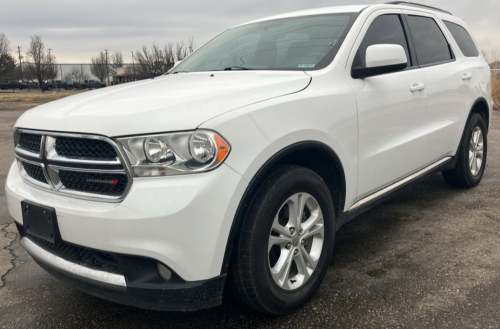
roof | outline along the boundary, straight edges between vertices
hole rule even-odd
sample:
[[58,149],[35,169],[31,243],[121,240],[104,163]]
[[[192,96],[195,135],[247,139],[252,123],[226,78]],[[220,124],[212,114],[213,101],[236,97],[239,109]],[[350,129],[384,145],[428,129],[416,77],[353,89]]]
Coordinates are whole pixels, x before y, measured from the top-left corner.
[[358,13],[367,8],[391,8],[411,10],[421,11],[435,14],[440,17],[447,16],[452,16],[441,9],[423,6],[420,6],[416,3],[407,3],[401,2],[397,4],[392,3],[369,5],[360,5],[338,6],[311,9],[286,13],[263,18],[238,25],[239,26],[270,20],[285,18],[305,16],[328,14],[345,13]]

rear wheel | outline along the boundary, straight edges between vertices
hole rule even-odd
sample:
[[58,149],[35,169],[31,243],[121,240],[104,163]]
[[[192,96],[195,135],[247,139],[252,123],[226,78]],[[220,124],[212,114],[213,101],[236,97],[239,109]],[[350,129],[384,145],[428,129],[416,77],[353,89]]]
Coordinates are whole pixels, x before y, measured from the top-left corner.
[[49,85],[46,89],[47,91],[51,91],[52,89],[51,85],[50,87]]
[[249,306],[263,312],[273,314],[286,314],[296,309],[310,299],[319,286],[325,275],[332,255],[335,231],[335,216],[333,204],[328,188],[319,175],[307,168],[287,166],[279,169],[269,176],[252,201],[241,228],[240,234],[236,242],[231,265],[230,282],[237,299]]
[[479,184],[483,176],[486,164],[487,156],[487,130],[486,125],[482,116],[475,112],[470,118],[466,126],[462,142],[460,146],[457,163],[455,167],[442,173],[445,180],[448,184],[455,187],[470,188]]

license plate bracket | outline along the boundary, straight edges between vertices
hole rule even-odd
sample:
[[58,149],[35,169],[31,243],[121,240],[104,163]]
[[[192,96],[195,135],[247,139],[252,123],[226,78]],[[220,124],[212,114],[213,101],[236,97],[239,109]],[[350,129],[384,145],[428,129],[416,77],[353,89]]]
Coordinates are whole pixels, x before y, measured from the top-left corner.
[[25,233],[39,238],[52,243],[56,243],[61,241],[61,238],[58,226],[56,212],[54,208],[41,205],[27,201],[21,201],[23,220],[23,228]]

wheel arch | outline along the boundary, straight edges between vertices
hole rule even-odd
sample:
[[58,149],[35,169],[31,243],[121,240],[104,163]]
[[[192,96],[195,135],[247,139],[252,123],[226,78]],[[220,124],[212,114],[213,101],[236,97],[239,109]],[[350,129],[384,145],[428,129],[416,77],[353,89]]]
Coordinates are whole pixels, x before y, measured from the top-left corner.
[[263,181],[277,168],[282,165],[296,165],[305,167],[314,171],[324,180],[328,187],[333,200],[336,214],[338,216],[343,212],[345,204],[346,190],[346,183],[345,172],[339,157],[335,151],[326,144],[316,141],[302,141],[290,145],[277,152],[264,163],[253,177],[247,187],[240,201],[233,220],[227,241],[221,270],[221,274],[226,274],[228,271],[232,253],[233,246],[235,242],[248,207]]
[[489,105],[487,101],[484,97],[478,97],[480,98],[476,99],[471,108],[468,117],[467,122],[473,113],[476,113],[482,116],[485,121],[487,129],[489,130],[490,124],[490,114]]

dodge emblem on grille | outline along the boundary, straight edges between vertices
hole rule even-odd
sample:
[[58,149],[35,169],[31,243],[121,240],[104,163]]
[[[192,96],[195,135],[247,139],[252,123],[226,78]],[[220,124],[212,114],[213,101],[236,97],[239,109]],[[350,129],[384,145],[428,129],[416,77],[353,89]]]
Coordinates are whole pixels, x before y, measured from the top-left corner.
[[87,181],[89,183],[96,183],[107,184],[116,185],[118,183],[118,179],[111,180],[107,180],[93,179],[87,178],[86,182]]

